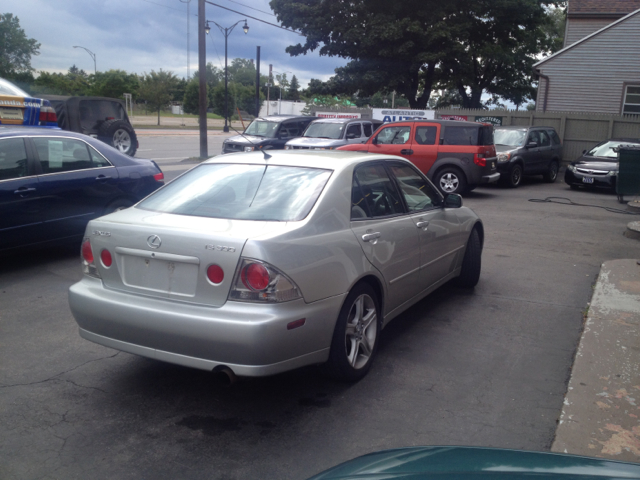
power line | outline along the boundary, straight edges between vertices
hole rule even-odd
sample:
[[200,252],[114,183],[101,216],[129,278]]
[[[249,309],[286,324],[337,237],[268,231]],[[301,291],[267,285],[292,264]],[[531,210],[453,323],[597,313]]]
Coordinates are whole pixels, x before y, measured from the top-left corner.
[[207,0],[204,2],[232,12],[263,23],[282,29],[289,32],[298,34],[299,35],[303,35],[300,33],[289,29],[273,23],[268,22],[263,20],[231,9],[217,4]]
[[182,13],[182,10],[177,9],[163,4],[154,2],[149,0],[141,0],[147,3],[153,4],[159,6],[173,10],[178,11]]
[[234,0],[228,0],[228,1],[242,6],[259,12],[264,13],[271,16],[275,17],[277,16],[271,13],[272,12],[267,12],[241,3]]

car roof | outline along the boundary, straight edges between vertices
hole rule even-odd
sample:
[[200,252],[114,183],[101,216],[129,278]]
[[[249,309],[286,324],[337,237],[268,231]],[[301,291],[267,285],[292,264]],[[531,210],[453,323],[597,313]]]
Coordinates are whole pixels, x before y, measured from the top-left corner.
[[88,136],[83,134],[68,131],[56,128],[51,128],[35,126],[28,126],[0,125],[0,137],[21,136],[61,136],[78,138],[86,140]]
[[365,121],[370,123],[371,121],[367,119],[357,118],[358,119],[352,118],[317,118],[319,119],[313,121],[312,123],[334,123],[345,124],[353,122],[361,122]]
[[278,115],[272,115],[257,117],[253,120],[260,120],[274,122],[281,122],[286,120],[299,119],[308,119],[313,120],[317,118],[312,116],[292,115],[288,115],[280,114]]
[[424,119],[420,120],[416,119],[409,120],[401,120],[393,122],[386,123],[380,126],[386,127],[392,125],[410,124],[427,122],[430,123],[436,123],[440,124],[444,126],[471,126],[475,127],[486,126],[487,124],[479,122],[460,121],[454,120],[430,119]]
[[555,131],[555,128],[550,126],[498,126],[494,127],[497,129],[514,130],[521,130],[523,131],[533,129],[554,129]]
[[[397,156],[338,150],[328,151],[304,150],[270,150],[266,152],[235,153],[215,156],[207,160],[202,164],[227,163],[296,166],[308,168],[323,168],[335,171],[340,171],[351,168],[355,165],[367,161],[396,161],[411,164],[408,160]],[[265,154],[269,154],[269,158],[265,160]]]

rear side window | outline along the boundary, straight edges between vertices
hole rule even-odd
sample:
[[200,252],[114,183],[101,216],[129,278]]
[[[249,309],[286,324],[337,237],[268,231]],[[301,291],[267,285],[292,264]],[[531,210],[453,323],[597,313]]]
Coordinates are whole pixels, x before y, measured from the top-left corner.
[[389,177],[386,170],[382,164],[370,164],[358,167],[355,173],[352,194],[352,207],[351,218],[355,220],[370,217],[379,217],[397,214],[404,213],[404,208],[401,202],[399,194],[394,184]]
[[371,136],[373,132],[372,125],[369,123],[364,123],[363,126],[364,130],[364,134],[366,137],[370,137]]
[[88,147],[84,142],[74,139],[54,137],[40,137],[32,139],[37,151],[41,167],[44,174],[64,172],[109,166],[110,164],[91,147]]
[[558,135],[555,130],[548,130],[548,132],[552,140],[554,145],[560,145],[561,143],[561,141]]
[[27,176],[27,155],[24,142],[22,138],[9,138],[0,140],[0,181],[12,179]]
[[540,140],[540,146],[550,146],[551,143],[550,138],[547,133],[546,131],[541,131],[539,132]]
[[437,131],[437,127],[433,126],[420,126],[416,128],[415,139],[418,144],[423,145],[435,145],[436,141]]
[[139,208],[161,212],[182,215],[240,220],[285,221],[299,221],[306,217],[310,212],[331,175],[331,170],[271,165],[229,164],[206,164],[198,166],[170,183],[140,203]]
[[491,126],[482,125],[478,127],[474,126],[449,126],[445,127],[443,142],[444,145],[461,145],[470,146],[493,145],[493,127]]

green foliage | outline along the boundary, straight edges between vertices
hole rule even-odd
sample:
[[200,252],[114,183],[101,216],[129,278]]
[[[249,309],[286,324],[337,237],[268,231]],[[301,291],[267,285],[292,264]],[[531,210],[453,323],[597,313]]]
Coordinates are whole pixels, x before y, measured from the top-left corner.
[[[228,67],[228,82],[237,83],[247,86],[255,86],[256,76],[256,69],[252,60],[248,59],[235,58]],[[222,72],[222,80],[224,83],[224,72]]]
[[[224,82],[224,72],[216,67],[210,62],[206,64],[205,75],[206,82],[209,88],[213,88],[221,82]],[[199,80],[199,71],[196,70],[193,75],[192,79]]]
[[91,78],[84,70],[78,69],[74,64],[66,74],[58,73],[50,73],[41,71],[38,76],[34,81],[31,90],[32,94],[49,94],[60,95],[79,96],[90,95],[92,86],[91,82]]
[[[236,108],[257,116],[255,105],[255,86],[244,85],[237,83],[229,83],[228,88],[228,111],[227,116],[230,117],[237,114]],[[210,92],[211,105],[212,105],[214,112],[224,117],[225,95],[225,89],[223,83]],[[265,99],[261,92],[261,102]]]
[[5,14],[0,14],[0,77],[11,79],[21,74],[33,72],[34,70],[31,66],[31,56],[39,54],[40,43],[33,39],[28,39],[24,31],[20,26],[18,17],[14,17],[10,12]]
[[112,70],[105,72],[98,72],[94,75],[91,90],[91,95],[122,99],[124,93],[130,93],[136,98],[140,83],[137,75],[128,73],[122,70]]
[[160,125],[160,110],[164,107],[168,105],[173,98],[173,93],[178,83],[178,78],[170,71],[164,71],[161,69],[157,72],[152,70],[149,74],[145,74],[140,80],[139,97],[145,101],[151,109],[158,111],[158,125]]
[[300,100],[300,94],[299,89],[300,87],[299,82],[295,75],[293,75],[290,83],[288,92],[287,93],[287,99],[290,100],[296,101]]
[[184,112],[190,114],[194,114],[194,115],[199,113],[199,81],[197,77],[189,81],[186,87],[185,92],[183,98],[183,106]]

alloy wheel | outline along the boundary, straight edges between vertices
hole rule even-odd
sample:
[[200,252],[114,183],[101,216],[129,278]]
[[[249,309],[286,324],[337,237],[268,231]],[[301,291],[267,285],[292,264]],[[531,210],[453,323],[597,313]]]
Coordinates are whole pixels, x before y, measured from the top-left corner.
[[374,300],[367,294],[361,294],[353,303],[347,317],[347,322],[345,332],[345,344],[347,359],[348,363],[355,369],[359,369],[365,366],[369,361],[372,355],[375,345],[378,329],[378,325],[376,307]]

